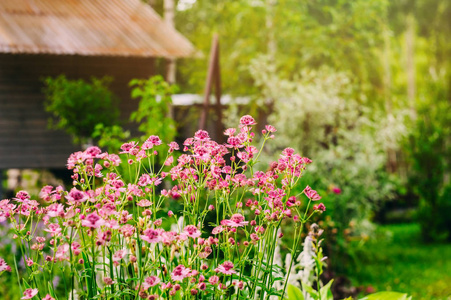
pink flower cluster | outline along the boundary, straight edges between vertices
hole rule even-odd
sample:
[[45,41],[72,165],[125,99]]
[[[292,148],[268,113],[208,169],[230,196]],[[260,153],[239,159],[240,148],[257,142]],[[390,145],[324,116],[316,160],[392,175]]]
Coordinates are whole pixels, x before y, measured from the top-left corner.
[[[256,137],[252,130],[257,121],[250,116],[243,116],[238,127],[225,130],[227,142],[222,144],[212,141],[207,131],[200,130],[183,142],[183,154],[176,156],[173,152],[179,150],[178,143],[172,142],[165,147],[158,136],[151,136],[141,144],[134,142],[124,143],[121,147],[120,156],[104,152],[96,146],[71,154],[66,165],[72,172],[73,187],[67,191],[60,187],[45,186],[39,195],[42,201],[32,200],[28,192],[20,191],[13,200],[0,200],[0,222],[7,220],[14,224],[16,238],[30,244],[32,252],[25,261],[31,273],[58,264],[83,278],[72,289],[79,287],[87,291],[94,283],[105,292],[117,290],[151,300],[164,295],[211,293],[220,295],[249,288],[248,293],[258,290],[250,284],[244,286],[242,275],[258,277],[260,268],[250,266],[249,255],[253,255],[257,265],[269,264],[255,254],[261,251],[275,251],[269,245],[280,242],[284,235],[276,232],[285,223],[297,228],[307,221],[310,201],[302,201],[302,194],[292,195],[293,191],[311,160],[298,154],[291,148],[284,149],[279,159],[263,171],[253,170],[263,150],[252,145]],[[316,191],[306,186],[302,193],[312,202],[321,199]],[[262,132],[264,141],[274,138],[275,127],[267,125]],[[31,299],[38,294],[38,286],[25,290],[23,299]],[[84,279],[97,267],[103,277],[97,284],[97,278]],[[154,163],[159,152],[167,154],[161,167]],[[0,272],[11,270],[4,260],[0,258]],[[124,176],[122,161],[126,162],[131,178]],[[321,213],[326,207],[321,203],[312,208]],[[43,224],[43,230],[38,236],[37,225],[40,220]],[[31,257],[42,257],[44,261],[32,261]],[[92,297],[99,289],[88,291]],[[216,223],[207,224],[207,216]],[[79,271],[88,265],[91,271]],[[37,221],[23,223],[24,218]],[[45,299],[52,299],[48,294]]]

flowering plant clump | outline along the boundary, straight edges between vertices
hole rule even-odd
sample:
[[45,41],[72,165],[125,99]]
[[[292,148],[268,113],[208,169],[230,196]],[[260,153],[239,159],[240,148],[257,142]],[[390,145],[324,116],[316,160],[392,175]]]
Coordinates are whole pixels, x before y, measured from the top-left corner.
[[[283,231],[288,225],[295,236],[290,238],[291,260],[286,274],[290,274],[294,259],[299,253],[303,226],[315,212],[325,211],[324,205],[318,204],[311,208],[311,202],[321,198],[316,191],[308,186],[298,195],[291,194],[311,160],[296,153],[290,148],[284,149],[277,162],[273,162],[265,172],[255,168],[267,140],[274,138],[275,127],[267,125],[263,131],[263,142],[260,148],[253,146],[255,120],[250,116],[243,116],[238,128],[226,129],[227,143],[221,145],[211,140],[207,132],[200,130],[184,142],[182,154],[175,158],[179,145],[171,141],[162,166],[158,164],[159,149],[163,149],[162,141],[156,136],[151,136],[142,144],[131,142],[123,144],[119,155],[106,153],[96,146],[69,156],[67,167],[73,171],[73,187],[67,191],[60,187],[45,186],[40,193],[41,201],[32,200],[28,192],[20,191],[14,199],[0,201],[0,221],[8,220],[11,224],[23,258],[26,270],[19,281],[23,294],[22,299],[57,299],[58,291],[64,286],[65,298],[77,299],[166,299],[265,298],[286,295],[288,276],[273,277],[274,272],[281,269],[274,261],[276,247],[283,243]],[[127,163],[132,179],[127,183],[118,171],[121,161]],[[4,259],[0,259],[0,274],[12,270]],[[54,276],[62,277],[58,286]]]

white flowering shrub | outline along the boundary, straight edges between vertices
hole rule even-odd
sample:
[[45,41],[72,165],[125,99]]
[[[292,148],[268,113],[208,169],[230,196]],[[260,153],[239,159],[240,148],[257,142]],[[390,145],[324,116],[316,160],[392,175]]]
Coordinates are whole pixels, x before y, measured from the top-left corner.
[[281,131],[274,144],[279,147],[284,144],[289,143],[299,152],[321,162],[309,169],[309,174],[320,188],[331,193],[323,199],[331,214],[336,226],[342,229],[351,224],[358,224],[367,218],[377,203],[392,196],[394,187],[385,170],[388,149],[396,150],[399,141],[407,131],[404,125],[405,112],[387,115],[373,107],[371,111],[365,100],[365,96],[359,92],[348,75],[327,68],[302,70],[296,78],[284,79],[278,75],[276,67],[264,56],[254,60],[250,68],[257,85],[261,87],[262,95],[261,105],[268,105],[268,101],[272,102],[272,113],[268,120]]

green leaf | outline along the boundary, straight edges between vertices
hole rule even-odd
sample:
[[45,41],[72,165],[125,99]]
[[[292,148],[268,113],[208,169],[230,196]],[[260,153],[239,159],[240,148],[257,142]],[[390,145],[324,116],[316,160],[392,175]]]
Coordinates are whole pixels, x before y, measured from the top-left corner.
[[177,300],[182,300],[181,293],[182,292],[177,292],[172,298],[172,299]]
[[84,266],[86,274],[85,280],[86,278],[86,284],[88,293],[88,297],[91,297],[92,295],[92,285],[91,283],[92,271],[87,254],[84,252],[82,252],[82,254],[84,262]]
[[313,289],[310,285],[305,285],[303,282],[302,286],[303,290],[310,294],[312,297],[316,299],[319,296],[317,291]]
[[304,296],[301,290],[293,285],[289,284],[288,287],[287,291],[288,295],[288,300],[304,300]]
[[380,292],[372,294],[371,294],[359,300],[411,300],[411,297],[408,297],[408,295],[403,293],[387,291],[382,291],[384,292]]
[[31,287],[24,278],[23,281],[23,282],[25,289],[27,289],[31,288]]
[[48,288],[50,296],[56,299],[56,297],[53,286],[49,280],[48,284]]
[[321,300],[333,300],[333,296],[330,287],[331,289],[332,282],[333,284],[333,279],[332,279],[325,285],[321,288],[319,292]]

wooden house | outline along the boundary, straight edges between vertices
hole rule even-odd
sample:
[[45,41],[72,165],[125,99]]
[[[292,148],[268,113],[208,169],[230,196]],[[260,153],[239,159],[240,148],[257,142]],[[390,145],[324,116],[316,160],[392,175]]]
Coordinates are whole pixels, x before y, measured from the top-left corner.
[[0,0],[0,169],[19,168],[64,168],[68,155],[79,149],[73,145],[69,136],[62,131],[49,130],[47,124],[48,116],[44,110],[43,77],[64,74],[69,78],[84,78],[110,76],[115,79],[110,89],[121,99],[120,107],[122,119],[128,118],[130,112],[136,108],[138,101],[130,99],[130,90],[127,83],[133,78],[147,78],[155,73],[155,57],[175,58],[192,56],[194,49],[190,42],[173,28],[169,26],[146,4],[139,0]]

